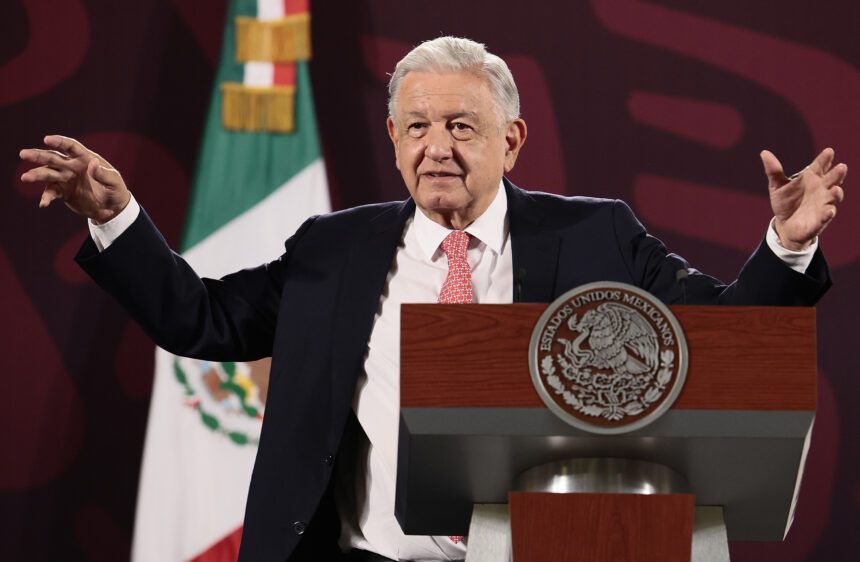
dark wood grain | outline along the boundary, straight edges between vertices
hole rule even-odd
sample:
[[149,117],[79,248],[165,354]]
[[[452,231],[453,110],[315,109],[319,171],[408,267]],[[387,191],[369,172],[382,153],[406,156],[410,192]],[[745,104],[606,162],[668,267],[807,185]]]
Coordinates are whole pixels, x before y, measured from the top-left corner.
[[[815,310],[810,308],[689,306],[672,306],[672,310],[681,324],[687,338],[690,360],[686,383],[674,407],[684,409],[813,410],[816,404],[816,329]],[[544,406],[533,386],[528,366],[528,347],[533,327],[546,306],[538,304],[494,305],[403,305],[401,312],[401,407],[506,407],[539,408]]]
[[605,562],[689,562],[691,557],[692,533],[695,504],[693,494],[658,494],[654,495],[577,493],[565,494],[522,492],[510,492],[509,497],[513,558],[514,562]]

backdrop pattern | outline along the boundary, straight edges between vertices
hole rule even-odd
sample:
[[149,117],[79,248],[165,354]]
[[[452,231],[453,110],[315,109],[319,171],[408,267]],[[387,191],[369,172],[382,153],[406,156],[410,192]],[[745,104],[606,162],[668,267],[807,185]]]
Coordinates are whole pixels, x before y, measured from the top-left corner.
[[[765,181],[757,155],[763,147],[775,151],[789,172],[802,168],[823,146],[835,146],[839,159],[860,167],[860,49],[855,24],[860,18],[860,4],[846,0],[793,0],[778,7],[745,1],[609,0],[554,2],[357,0],[313,3],[313,81],[334,206],[338,208],[405,196],[385,131],[385,84],[394,62],[416,42],[442,33],[468,36],[484,42],[509,62],[520,87],[530,136],[512,179],[523,186],[552,192],[624,198],[669,247],[709,273],[731,279],[761,237],[769,216]],[[0,3],[0,118],[6,132],[0,142],[0,298],[4,399],[0,428],[0,551],[6,560],[106,562],[127,559],[152,374],[153,346],[114,303],[81,274],[71,259],[87,230],[83,221],[57,206],[38,213],[38,192],[21,184],[17,150],[38,144],[44,134],[57,132],[78,138],[114,163],[172,244],[177,245],[220,43],[226,0],[67,0],[63,2],[23,0]],[[860,201],[849,177],[846,202],[822,241],[837,283],[819,307],[820,392],[813,446],[794,526],[785,544],[732,544],[733,560],[850,560],[860,545],[860,408],[855,407],[860,388],[853,356],[860,303]]]

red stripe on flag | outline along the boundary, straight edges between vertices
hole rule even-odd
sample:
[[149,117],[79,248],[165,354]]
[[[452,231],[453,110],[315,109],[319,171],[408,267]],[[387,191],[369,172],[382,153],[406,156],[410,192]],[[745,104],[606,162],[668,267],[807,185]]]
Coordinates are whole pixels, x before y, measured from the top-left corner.
[[286,63],[274,63],[274,67],[273,84],[279,86],[295,86],[296,67],[294,62],[290,62]]
[[243,528],[241,526],[215,543],[206,550],[188,561],[189,562],[236,562],[238,556],[242,533]]
[[299,13],[305,13],[309,11],[308,0],[283,0],[284,4],[284,15],[287,16]]

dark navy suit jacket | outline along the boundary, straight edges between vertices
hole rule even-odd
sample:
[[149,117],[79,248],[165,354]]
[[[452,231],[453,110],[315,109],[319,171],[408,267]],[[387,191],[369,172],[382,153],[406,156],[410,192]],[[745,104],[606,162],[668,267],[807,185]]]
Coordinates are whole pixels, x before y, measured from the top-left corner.
[[[265,418],[248,498],[240,560],[246,562],[334,559],[339,526],[329,486],[336,462],[353,462],[346,452],[356,439],[351,404],[380,297],[407,219],[416,209],[411,199],[401,202],[371,205],[308,219],[286,243],[284,255],[273,262],[216,280],[201,279],[170,249],[145,213],[102,254],[89,239],[75,258],[99,284],[111,293],[160,346],[179,355],[217,360],[249,360],[273,356]],[[568,198],[520,190],[505,179],[514,271],[518,272],[519,301],[549,302],[573,287],[595,281],[617,281],[639,286],[669,304],[682,301],[675,274],[683,262],[647,233],[623,202],[588,198]],[[821,253],[817,252],[805,275],[791,270],[762,243],[731,285],[693,271],[687,285],[687,302],[745,305],[813,305],[830,285],[829,273]]]

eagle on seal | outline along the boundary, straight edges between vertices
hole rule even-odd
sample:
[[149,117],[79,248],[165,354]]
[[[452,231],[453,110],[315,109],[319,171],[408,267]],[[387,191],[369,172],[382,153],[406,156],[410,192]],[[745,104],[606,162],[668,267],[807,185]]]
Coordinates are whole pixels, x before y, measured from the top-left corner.
[[617,376],[629,375],[638,376],[644,375],[649,376],[656,370],[659,364],[659,346],[656,332],[643,316],[627,306],[617,303],[604,303],[588,311],[580,318],[574,314],[568,321],[568,328],[580,334],[572,341],[564,339],[560,340],[564,347],[564,354],[577,370],[589,367],[610,372]]

